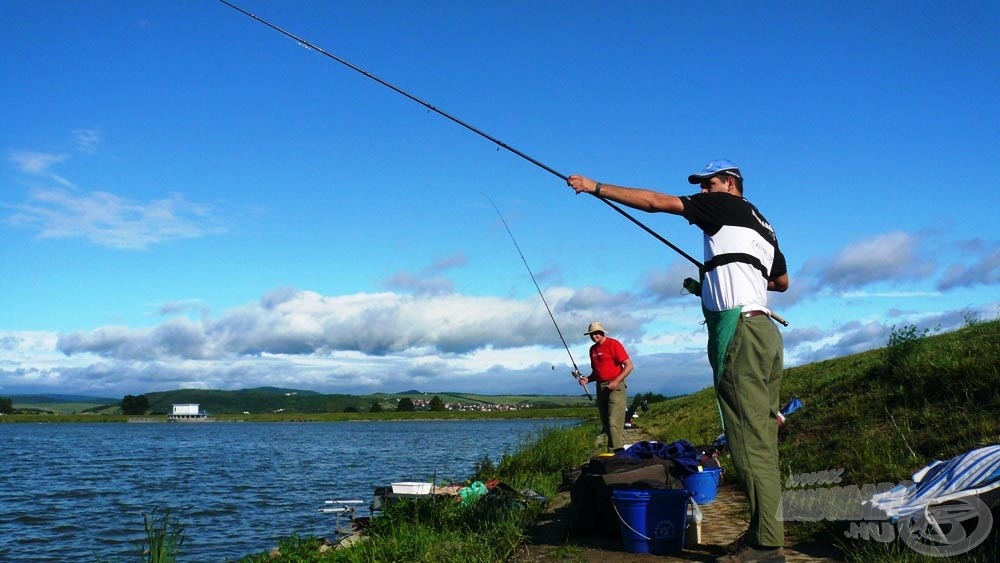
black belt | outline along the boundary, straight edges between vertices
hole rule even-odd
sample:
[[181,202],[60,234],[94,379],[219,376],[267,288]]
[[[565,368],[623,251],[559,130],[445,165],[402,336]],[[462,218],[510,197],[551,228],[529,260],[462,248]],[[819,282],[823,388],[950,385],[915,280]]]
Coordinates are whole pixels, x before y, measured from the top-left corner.
[[759,310],[750,310],[752,311],[743,312],[742,315],[744,318],[748,318],[763,315],[769,315],[769,313],[765,311]]

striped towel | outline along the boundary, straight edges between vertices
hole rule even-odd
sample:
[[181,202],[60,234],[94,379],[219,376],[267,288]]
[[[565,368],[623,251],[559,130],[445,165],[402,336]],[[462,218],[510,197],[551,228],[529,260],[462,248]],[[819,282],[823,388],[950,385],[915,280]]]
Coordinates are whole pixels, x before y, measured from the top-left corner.
[[971,495],[979,495],[1000,486],[1000,445],[993,445],[969,451],[947,461],[935,461],[915,473],[912,483],[902,484],[888,491],[873,495],[869,502],[873,506],[883,511],[893,520],[925,511],[928,506],[958,499]]

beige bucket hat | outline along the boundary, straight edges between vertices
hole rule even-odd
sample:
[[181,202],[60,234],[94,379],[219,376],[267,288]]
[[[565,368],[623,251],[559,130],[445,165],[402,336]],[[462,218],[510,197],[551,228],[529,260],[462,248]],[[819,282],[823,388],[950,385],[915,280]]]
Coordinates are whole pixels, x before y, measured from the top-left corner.
[[600,322],[595,321],[595,322],[590,323],[588,327],[588,331],[583,334],[587,335],[591,335],[592,333],[599,332],[606,333],[606,331]]

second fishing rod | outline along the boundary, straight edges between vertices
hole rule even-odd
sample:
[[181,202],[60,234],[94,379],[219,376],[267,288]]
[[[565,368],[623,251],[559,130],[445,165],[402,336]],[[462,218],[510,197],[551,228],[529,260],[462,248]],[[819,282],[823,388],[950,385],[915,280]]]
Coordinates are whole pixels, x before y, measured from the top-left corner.
[[566,351],[573,367],[572,375],[578,381],[585,391],[588,398],[592,401],[593,398],[587,386],[582,381],[583,376],[578,367],[552,311],[547,302],[527,261],[502,213],[490,197],[484,193],[483,195],[488,199],[498,215],[520,256],[539,295]]

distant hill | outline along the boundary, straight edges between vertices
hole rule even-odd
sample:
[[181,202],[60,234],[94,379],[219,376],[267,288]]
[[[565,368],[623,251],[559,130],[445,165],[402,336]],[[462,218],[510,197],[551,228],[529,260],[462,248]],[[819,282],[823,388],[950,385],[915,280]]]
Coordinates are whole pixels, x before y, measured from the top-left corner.
[[104,398],[82,395],[60,394],[20,394],[0,397],[11,399],[15,412],[42,414],[65,414],[98,413],[106,412],[113,413],[118,410],[121,399]]
[[158,392],[144,393],[150,404],[150,412],[156,414],[165,414],[171,412],[173,404],[197,403],[204,410],[212,414],[269,413],[277,411],[310,413],[321,412],[342,412],[345,407],[363,404],[362,398],[345,395],[326,395],[312,391],[271,387],[227,391],[219,390],[186,389]]
[[104,405],[116,404],[120,403],[121,399],[104,398],[82,395],[56,394],[23,394],[17,395],[3,396],[11,399],[13,403],[47,404],[54,403],[90,403]]
[[[274,413],[319,413],[342,412],[349,409],[367,413],[376,401],[387,411],[395,410],[398,400],[408,398],[420,405],[437,396],[446,404],[484,406],[494,405],[511,406],[528,404],[536,408],[555,408],[592,405],[583,395],[574,396],[542,395],[485,395],[454,392],[425,392],[413,389],[400,393],[380,393],[369,395],[325,394],[307,390],[273,387],[261,387],[252,389],[226,390],[185,389],[144,393],[149,402],[151,414],[168,414],[174,404],[199,404],[201,409],[211,414]],[[15,408],[25,412],[61,414],[87,413],[102,414],[119,414],[121,398],[102,398],[80,395],[32,394],[10,396]]]
[[422,392],[418,390],[410,390],[404,393],[381,393],[370,395],[324,394],[312,391],[269,387],[230,391],[188,389],[149,393],[145,394],[150,404],[150,413],[163,414],[170,412],[173,404],[196,403],[209,414],[271,413],[280,411],[286,413],[315,413],[342,412],[349,408],[362,412],[369,411],[373,403],[379,402],[384,410],[395,410],[397,402],[404,397],[416,401],[429,401],[436,395],[446,404],[506,405],[510,406],[528,403],[535,407],[553,408],[586,405],[590,402],[583,396],[512,395],[493,396],[448,392]]

